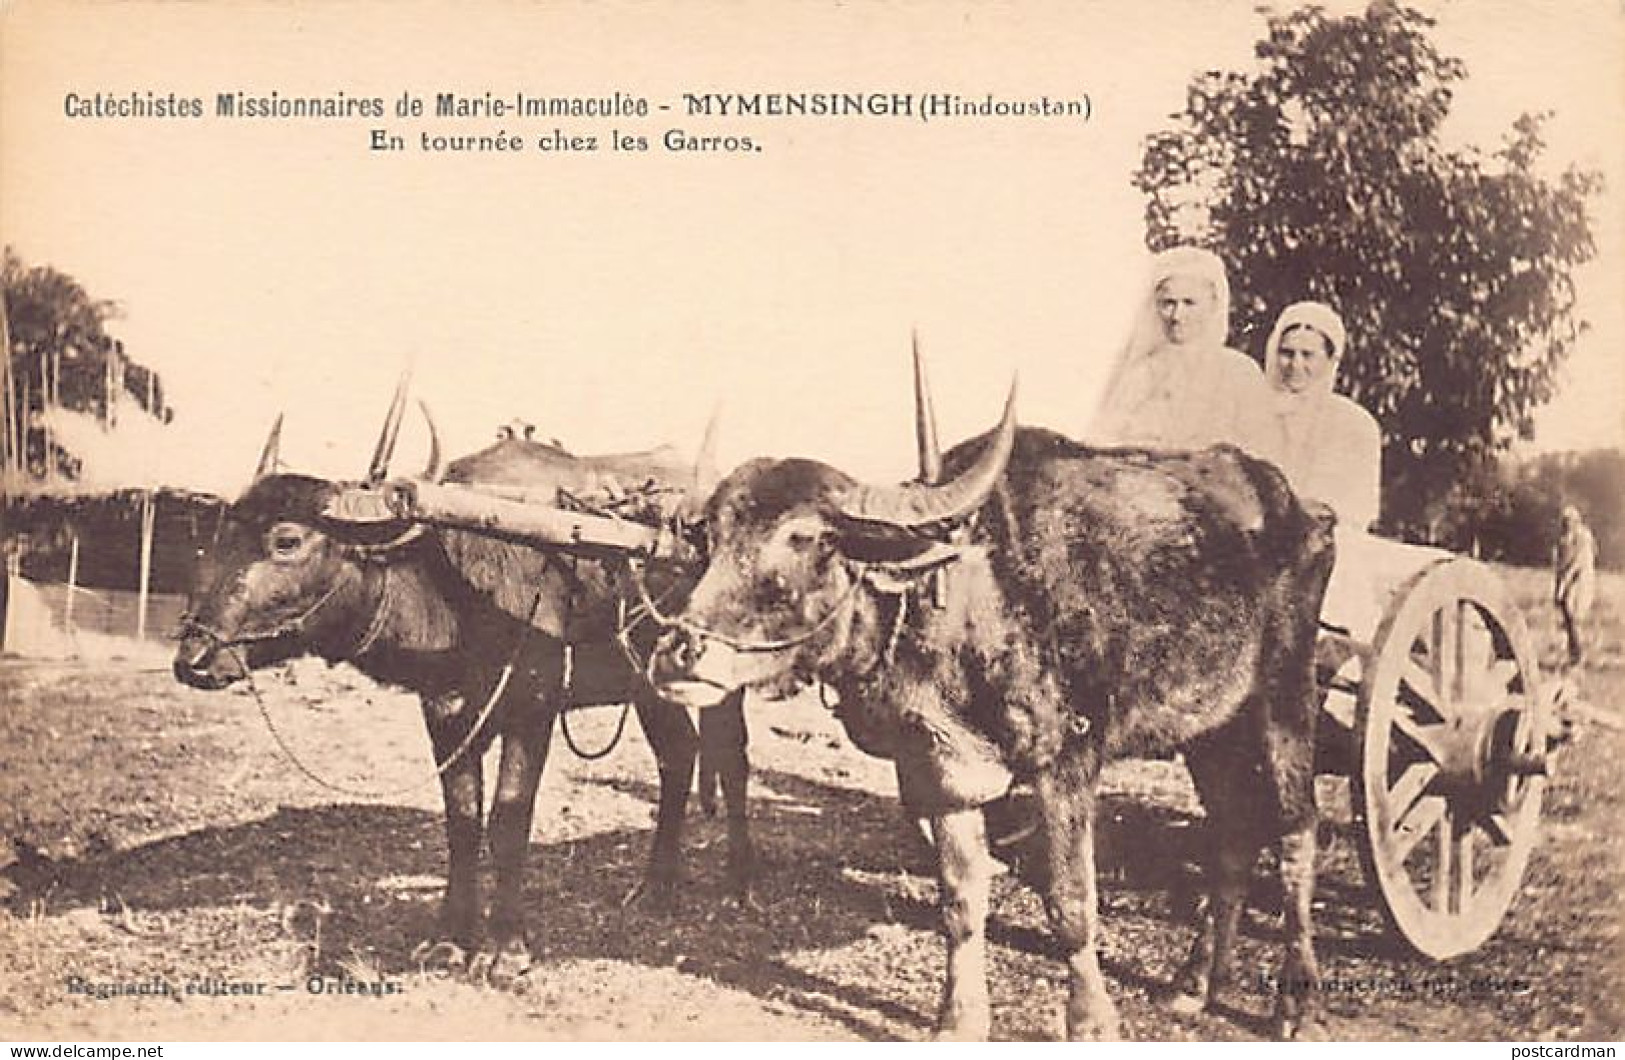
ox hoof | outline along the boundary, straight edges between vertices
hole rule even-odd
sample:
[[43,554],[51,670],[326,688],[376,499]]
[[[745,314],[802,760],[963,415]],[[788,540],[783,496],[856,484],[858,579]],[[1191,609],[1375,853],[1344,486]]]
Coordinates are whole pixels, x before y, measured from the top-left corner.
[[946,999],[939,1012],[935,1031],[931,1040],[940,1041],[980,1042],[988,1040],[991,1028],[991,1014],[986,996],[969,999]]
[[467,963],[467,978],[470,982],[478,984],[487,982],[491,968],[494,962],[494,956],[485,950],[477,953]]
[[1181,1016],[1194,1016],[1200,1014],[1206,1007],[1207,1002],[1203,996],[1182,991],[1170,991],[1162,1000],[1162,1007],[1169,1012]]
[[461,946],[448,940],[431,941],[425,940],[412,950],[411,959],[426,971],[445,974],[457,974],[468,967],[468,953]]
[[980,1027],[968,1021],[964,1024],[948,1027],[938,1027],[931,1036],[931,1041],[944,1042],[984,1042],[988,1040],[990,1028],[984,1025]]
[[516,940],[507,944],[489,958],[486,978],[491,986],[516,993],[526,992],[530,985],[528,974],[534,964],[530,948],[522,941]]
[[1274,1038],[1279,1041],[1321,1042],[1330,1040],[1325,1025],[1314,1017],[1295,1018],[1277,1013],[1274,1023]]
[[1114,1019],[1070,1020],[1066,1035],[1067,1040],[1075,1042],[1115,1042],[1123,1040],[1119,1023]]
[[723,904],[724,908],[743,914],[752,915],[764,915],[767,911],[747,885],[733,889],[723,897]]
[[621,904],[623,908],[634,906],[660,913],[669,913],[674,911],[678,905],[675,881],[663,875],[650,875],[642,880],[628,891],[622,899]]

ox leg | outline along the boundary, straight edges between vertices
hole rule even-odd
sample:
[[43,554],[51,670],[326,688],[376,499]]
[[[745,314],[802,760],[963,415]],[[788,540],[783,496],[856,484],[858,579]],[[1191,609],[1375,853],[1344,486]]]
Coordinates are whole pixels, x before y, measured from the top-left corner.
[[[1316,830],[1318,822],[1314,772],[1315,725],[1319,714],[1311,668],[1306,664],[1292,668],[1290,677],[1267,701],[1279,708],[1263,735],[1262,763],[1274,801],[1274,834],[1279,836],[1279,855],[1285,926],[1285,952],[1279,976],[1275,1015],[1275,1031],[1281,1039],[1318,1039],[1325,1033],[1320,1021],[1320,979],[1313,943],[1312,902],[1316,871]],[[1308,657],[1308,649],[1297,656]]]
[[[440,777],[445,811],[448,854],[448,884],[442,907],[437,941],[419,952],[424,961],[454,968],[461,966],[478,940],[480,915],[478,865],[482,840],[483,768],[476,748],[462,754]],[[445,762],[463,742],[472,720],[457,697],[424,697],[422,704],[436,762]]]
[[647,694],[640,694],[634,702],[642,728],[655,756],[660,780],[660,789],[656,826],[644,879],[631,897],[642,897],[659,907],[668,907],[674,903],[680,870],[682,825],[689,794],[693,787],[699,738],[685,709]]
[[511,701],[497,784],[488,825],[488,840],[497,878],[490,919],[492,951],[488,978],[497,985],[513,985],[531,965],[532,951],[522,897],[525,864],[534,816],[537,790],[550,746],[556,712],[551,703],[523,692]]
[[1039,777],[1034,786],[1043,821],[1050,870],[1045,906],[1065,954],[1070,974],[1069,995],[1066,1010],[1066,1029],[1070,1040],[1116,1040],[1120,1035],[1118,1015],[1105,984],[1098,957],[1100,931],[1094,837],[1096,772],[1083,757]]
[[992,866],[981,808],[974,808],[931,819],[938,853],[940,900],[947,951],[947,973],[935,1036],[942,1040],[987,1040],[991,1019],[987,981],[986,922],[989,910]]
[[708,733],[708,719],[719,707],[709,711],[702,711],[700,717],[700,746],[697,769],[697,792],[702,812],[708,817],[714,817],[717,811],[721,794],[720,764],[718,760],[718,748],[713,747],[714,740]]
[[749,767],[747,752],[748,736],[744,714],[744,693],[742,689],[731,693],[721,704],[700,712],[700,749],[701,802],[706,801],[706,774],[709,769],[714,781],[719,780],[725,802],[728,839],[727,877],[730,894],[741,903],[747,903],[755,865],[755,853],[749,830],[747,810]]
[[1314,952],[1311,911],[1315,874],[1316,832],[1313,822],[1281,837],[1279,849],[1286,938],[1286,951],[1279,976],[1275,1016],[1275,1032],[1280,1039],[1317,1039],[1323,1031],[1318,1018],[1320,977]]
[[1208,887],[1191,953],[1175,978],[1167,1005],[1180,1014],[1194,1014],[1216,1003],[1223,990],[1233,981],[1233,948],[1250,877],[1266,837],[1261,830],[1274,815],[1259,768],[1241,748],[1224,741],[1186,750],[1186,762],[1206,813],[1204,870]]

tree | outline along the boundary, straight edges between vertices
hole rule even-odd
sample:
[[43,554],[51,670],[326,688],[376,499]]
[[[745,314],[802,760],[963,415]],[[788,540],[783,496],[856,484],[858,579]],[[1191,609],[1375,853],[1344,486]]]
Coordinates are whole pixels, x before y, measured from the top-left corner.
[[1384,433],[1385,525],[1425,536],[1443,517],[1450,491],[1518,437],[1531,437],[1533,411],[1552,397],[1557,373],[1585,326],[1576,317],[1571,271],[1595,254],[1586,202],[1601,187],[1601,175],[1571,167],[1552,180],[1536,171],[1544,150],[1541,116],[1521,115],[1496,151],[1446,149],[1438,135],[1465,67],[1437,50],[1429,38],[1432,19],[1382,0],[1360,15],[1332,18],[1316,7],[1268,17],[1268,34],[1254,48],[1259,66],[1249,74],[1210,71],[1196,76],[1172,128],[1148,136],[1134,185],[1147,195],[1148,243],[1153,250],[1191,241],[1216,248],[1231,268],[1236,331],[1259,353],[1275,314],[1295,299],[1314,298],[1336,306],[1352,336],[1339,386],[1378,418]]
[[0,466],[19,466],[35,477],[78,477],[79,460],[55,441],[37,415],[51,406],[86,413],[110,424],[121,407],[130,407],[167,422],[173,417],[156,372],[129,359],[121,343],[107,334],[106,325],[116,314],[115,303],[92,298],[75,279],[47,265],[28,266],[7,246],[0,268],[9,343],[5,429],[0,431],[0,452],[11,462]]

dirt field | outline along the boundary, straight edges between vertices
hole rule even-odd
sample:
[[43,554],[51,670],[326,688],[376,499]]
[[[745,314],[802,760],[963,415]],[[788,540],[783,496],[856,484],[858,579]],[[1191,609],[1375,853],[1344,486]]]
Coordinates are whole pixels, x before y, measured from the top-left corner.
[[[756,911],[724,904],[722,827],[691,809],[685,904],[669,915],[622,902],[642,867],[654,793],[653,759],[634,731],[602,762],[579,761],[557,740],[542,789],[527,889],[543,944],[529,992],[514,994],[421,973],[409,954],[431,928],[445,865],[438,799],[415,701],[316,665],[263,675],[258,683],[271,718],[314,770],[342,785],[374,791],[416,788],[379,799],[335,795],[307,779],[280,753],[250,694],[185,690],[164,673],[110,662],[87,666],[1,661],[0,672],[0,864],[0,1039],[405,1038],[917,1039],[928,1034],[942,971],[931,866],[900,820],[890,768],[851,749],[817,701],[751,705],[752,823],[764,856]],[[1625,579],[1605,579],[1591,658],[1577,679],[1594,716],[1559,760],[1538,848],[1510,917],[1480,951],[1442,966],[1415,956],[1387,929],[1358,865],[1343,781],[1324,778],[1317,939],[1325,976],[1362,992],[1328,993],[1329,1027],[1337,1039],[1619,1039],[1625,1032],[1620,934],[1625,780],[1618,766],[1625,672]],[[1169,1016],[1149,1000],[1184,955],[1197,807],[1181,768],[1166,761],[1114,766],[1103,811],[1104,967],[1135,1039],[1249,1039],[1264,1035],[1271,999],[1256,978],[1275,966],[1276,897],[1261,869],[1240,952],[1243,981],[1225,1012],[1188,1018]],[[1023,1039],[1055,1035],[1064,982],[1019,845],[995,890],[991,971],[996,1037]],[[1547,660],[1557,659],[1557,635],[1539,572],[1509,572]],[[579,739],[599,743],[614,729],[614,710],[575,716]],[[149,993],[96,998],[115,987]]]

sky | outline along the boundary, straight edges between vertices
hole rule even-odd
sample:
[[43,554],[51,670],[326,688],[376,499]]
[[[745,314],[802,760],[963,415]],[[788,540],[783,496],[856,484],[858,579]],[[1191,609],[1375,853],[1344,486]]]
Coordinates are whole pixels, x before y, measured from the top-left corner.
[[[759,454],[816,456],[872,480],[913,473],[908,351],[915,335],[930,363],[943,439],[956,440],[993,423],[1012,375],[1020,373],[1020,418],[1078,434],[1144,281],[1143,200],[1128,184],[1144,137],[1180,108],[1195,70],[1246,68],[1264,21],[1247,2],[740,4],[242,2],[175,4],[23,0],[0,14],[0,236],[29,262],[57,266],[121,308],[110,328],[136,360],[159,369],[177,416],[161,431],[127,415],[122,433],[66,428],[105,480],[189,485],[233,494],[245,484],[272,418],[284,411],[283,456],[293,468],[335,478],[361,475],[397,376],[408,366],[451,454],[479,449],[516,416],[581,453],[696,444],[714,411],[724,465]],[[1578,276],[1582,312],[1594,325],[1538,424],[1537,449],[1619,444],[1625,363],[1625,15],[1613,0],[1477,0],[1429,5],[1441,46],[1469,65],[1447,137],[1492,148],[1520,111],[1551,109],[1550,161],[1602,170],[1610,186],[1594,214],[1600,256]],[[1089,119],[710,118],[685,115],[683,94],[802,91],[1089,99]],[[324,120],[68,118],[66,96],[197,96],[212,115],[217,92],[383,98],[385,117]],[[672,107],[640,118],[397,118],[395,99],[490,92],[502,97],[627,94]],[[522,134],[523,152],[465,154],[419,150],[421,133]],[[668,133],[748,136],[762,149],[740,153],[667,151]],[[541,152],[535,142],[555,130],[598,137],[598,152]],[[408,421],[400,470],[414,470],[427,445],[421,421]],[[406,137],[402,152],[368,150],[374,127]],[[645,152],[609,151],[610,129],[649,141]]]

